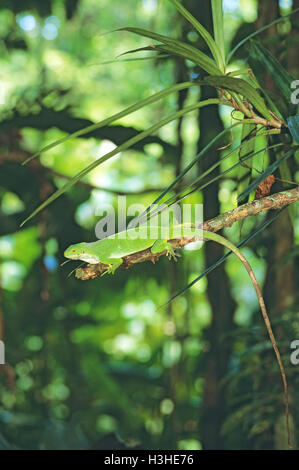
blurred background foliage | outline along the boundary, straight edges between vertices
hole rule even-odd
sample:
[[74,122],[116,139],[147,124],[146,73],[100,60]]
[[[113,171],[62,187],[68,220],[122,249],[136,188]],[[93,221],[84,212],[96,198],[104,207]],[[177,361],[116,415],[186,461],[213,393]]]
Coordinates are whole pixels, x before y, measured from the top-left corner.
[[[127,447],[150,449],[239,449],[284,448],[286,444],[280,375],[261,320],[257,301],[244,269],[234,256],[164,309],[156,309],[223,254],[222,248],[214,245],[195,251],[187,248],[176,265],[163,258],[155,265],[145,263],[93,281],[83,282],[67,276],[75,264],[60,267],[64,249],[71,243],[95,240],[94,229],[99,218],[94,214],[106,203],[117,205],[117,195],[127,194],[127,203],[150,204],[200,148],[230,122],[230,111],[223,107],[192,113],[96,169],[21,230],[18,225],[37,205],[71,176],[106,152],[185,103],[199,98],[197,90],[183,91],[91,134],[59,145],[28,166],[21,166],[21,162],[40,148],[68,133],[100,120],[174,83],[200,75],[201,71],[179,59],[135,60],[113,59],[122,52],[147,45],[148,41],[124,31],[103,35],[109,31],[129,24],[184,38],[204,48],[200,38],[166,1],[150,0],[102,1],[88,0],[2,0],[0,14],[0,218],[0,337],[5,343],[7,364],[0,369],[0,448],[59,449],[123,449]],[[295,240],[298,235],[298,213],[284,210],[264,232],[250,242],[244,251],[264,289],[264,293],[283,354],[291,390],[292,426],[298,425],[298,370],[289,362],[290,342],[299,337],[296,258]],[[258,28],[299,5],[297,0],[224,0],[226,49]],[[263,41],[297,79],[298,16],[262,34]],[[236,206],[238,169],[204,191],[194,193],[187,202],[204,202],[205,220]],[[210,8],[201,9],[195,0],[185,0],[184,4],[206,27],[211,29]],[[243,238],[270,215],[263,215],[245,221],[241,228]],[[244,47],[236,56],[234,67],[239,69],[250,58]],[[240,225],[223,231],[236,243],[240,238]],[[253,166],[262,168],[272,157],[266,152]],[[298,177],[295,165],[290,163],[289,172],[294,182]],[[218,171],[222,171],[237,160],[234,154]],[[193,177],[205,168],[204,164],[193,169]],[[276,183],[274,190],[283,189],[281,183]],[[264,76],[270,88],[272,77]]]

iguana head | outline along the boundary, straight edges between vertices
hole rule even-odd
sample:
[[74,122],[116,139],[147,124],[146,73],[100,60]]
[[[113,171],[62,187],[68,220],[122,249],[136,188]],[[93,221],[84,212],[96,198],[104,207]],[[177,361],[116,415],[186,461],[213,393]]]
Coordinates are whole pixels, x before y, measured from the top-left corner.
[[75,260],[80,259],[82,259],[82,254],[84,257],[84,255],[86,251],[86,243],[84,242],[76,244],[72,245],[71,245],[65,250],[64,255],[67,258]]
[[90,247],[94,244],[85,242],[82,242],[77,244],[69,246],[65,251],[64,254],[65,257],[74,260],[80,260],[90,264],[96,264],[100,262],[100,261],[97,255],[92,252],[92,248]]
[[82,242],[77,244],[69,246],[65,251],[64,254],[65,257],[74,260],[80,260],[89,263],[94,264],[99,263],[99,260],[97,256],[90,253],[90,250],[88,250],[88,243],[84,242]]

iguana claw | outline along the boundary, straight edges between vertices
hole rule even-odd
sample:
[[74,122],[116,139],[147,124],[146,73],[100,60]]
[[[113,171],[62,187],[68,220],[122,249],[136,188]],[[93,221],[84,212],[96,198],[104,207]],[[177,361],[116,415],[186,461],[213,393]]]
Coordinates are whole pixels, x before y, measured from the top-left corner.
[[166,255],[170,261],[173,257],[174,261],[177,261],[177,258],[181,256],[180,254],[175,253],[174,249],[173,249],[172,245],[168,245],[166,249]]

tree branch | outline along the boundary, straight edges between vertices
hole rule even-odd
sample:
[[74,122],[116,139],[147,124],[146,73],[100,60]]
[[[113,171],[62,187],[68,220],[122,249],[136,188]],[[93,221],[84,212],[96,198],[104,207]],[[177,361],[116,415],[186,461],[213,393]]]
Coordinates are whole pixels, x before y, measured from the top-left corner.
[[[203,223],[202,228],[212,232],[216,232],[226,227],[232,226],[235,222],[240,221],[246,218],[267,210],[278,210],[299,200],[299,186],[294,189],[284,191],[259,199],[255,200],[218,216]],[[149,249],[124,257],[124,263],[120,266],[127,269],[135,264],[150,260],[155,263],[159,257],[165,254],[164,252],[153,255]],[[83,280],[94,279],[102,275],[107,269],[106,265],[99,263],[76,269],[76,278]],[[174,248],[180,248],[194,241],[194,237],[186,237],[180,239],[172,240],[171,243]]]

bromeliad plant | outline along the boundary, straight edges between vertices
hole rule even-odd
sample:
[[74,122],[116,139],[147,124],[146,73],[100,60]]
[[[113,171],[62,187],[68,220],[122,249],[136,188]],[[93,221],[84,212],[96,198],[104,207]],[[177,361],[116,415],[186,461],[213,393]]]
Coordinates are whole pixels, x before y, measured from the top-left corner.
[[[299,123],[298,116],[290,116],[296,112],[291,102],[291,85],[294,80],[271,54],[253,38],[263,31],[286,18],[282,17],[270,23],[241,41],[225,56],[224,46],[225,42],[223,20],[222,0],[211,0],[214,30],[214,38],[182,5],[178,0],[169,0],[183,17],[192,25],[195,30],[205,41],[212,55],[213,59],[192,45],[145,29],[129,27],[121,28],[116,31],[127,31],[157,41],[157,44],[129,51],[123,54],[147,50],[153,51],[159,57],[167,55],[178,56],[190,61],[201,68],[207,75],[201,80],[197,79],[176,84],[130,106],[117,114],[60,139],[48,145],[26,160],[25,164],[45,152],[62,143],[108,125],[151,104],[159,101],[170,95],[189,88],[207,86],[217,88],[220,97],[197,102],[165,117],[152,126],[126,141],[85,168],[77,174],[33,211],[21,226],[59,197],[95,168],[118,153],[128,149],[138,142],[155,133],[165,125],[182,117],[193,111],[207,106],[224,104],[232,108],[232,121],[234,117],[234,110],[243,113],[243,119],[239,119],[218,135],[200,152],[162,193],[155,202],[160,201],[174,186],[178,184],[187,173],[223,136],[237,126],[243,126],[241,144],[232,151],[239,151],[240,159],[239,166],[243,165],[242,156],[246,155],[246,160],[254,156],[254,142],[261,136],[269,136],[289,131],[297,143],[299,139]],[[251,55],[256,63],[262,64],[265,69],[272,75],[284,100],[284,106],[281,106],[281,101],[277,101],[261,86],[250,68],[228,72],[233,57],[237,50],[250,41]],[[194,186],[216,168],[215,167],[215,165],[193,182]],[[289,156],[293,156],[297,149],[294,145]],[[270,172],[266,170],[261,176],[266,178]],[[250,191],[255,188],[251,186]]]
[[[299,146],[294,143],[299,143],[299,125],[295,107],[291,102],[291,86],[293,79],[280,64],[254,37],[267,28],[284,19],[280,18],[267,25],[244,39],[226,56],[224,46],[225,42],[223,21],[222,0],[211,0],[213,20],[214,37],[186,10],[178,0],[169,0],[177,10],[192,26],[205,42],[212,57],[190,44],[173,38],[140,28],[126,27],[119,30],[131,32],[156,42],[145,47],[126,52],[151,51],[155,57],[178,56],[193,63],[203,71],[203,78],[175,84],[153,95],[98,123],[76,132],[48,145],[28,159],[25,163],[61,143],[107,125],[181,90],[197,87],[209,86],[218,90],[218,97],[197,102],[184,107],[164,118],[147,129],[134,136],[83,169],[49,197],[24,221],[22,225],[37,214],[98,166],[120,152],[128,149],[148,136],[155,133],[165,125],[205,106],[224,104],[232,109],[232,124],[221,132],[207,145],[194,158],[159,196],[153,203],[163,202],[168,206],[185,198],[192,193],[200,190],[217,179],[223,177],[223,173],[208,181],[209,174],[227,158],[236,152],[239,157],[238,162],[224,172],[227,173],[238,166],[240,170],[239,201],[244,200],[269,176],[284,165],[288,158],[293,158]],[[174,197],[166,198],[169,193],[184,177],[195,164],[214,146],[219,144],[219,140],[237,126],[242,127],[242,137],[238,145],[224,156],[219,151],[219,160],[185,187],[181,187]],[[277,160],[262,171],[258,178],[243,187],[248,166],[244,163],[268,148],[274,149]],[[262,87],[254,72],[255,64],[260,65],[271,74],[283,99],[279,100]],[[230,71],[232,58],[237,50],[245,44],[250,46],[251,68]],[[267,314],[263,316],[279,365],[283,381],[286,405],[286,416],[288,421],[288,399],[286,378],[284,369]],[[287,132],[294,140],[285,154],[279,154],[284,148],[284,143],[276,140],[269,144],[271,137]],[[262,136],[267,137],[267,148],[255,150],[255,142]],[[240,120],[234,117],[237,110],[243,116]],[[260,301],[265,309],[262,296]]]

